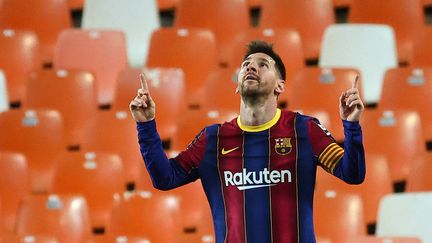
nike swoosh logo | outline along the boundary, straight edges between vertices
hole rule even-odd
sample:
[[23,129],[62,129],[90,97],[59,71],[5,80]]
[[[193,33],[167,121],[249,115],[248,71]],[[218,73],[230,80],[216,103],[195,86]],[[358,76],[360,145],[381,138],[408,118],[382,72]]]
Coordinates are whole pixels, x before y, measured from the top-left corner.
[[227,150],[226,151],[224,147],[221,152],[223,156],[224,155],[225,155],[239,148],[240,147],[235,147],[235,148]]
[[264,185],[258,185],[242,186],[241,186],[236,187],[240,190],[246,190],[251,189],[264,187],[268,187],[276,185],[277,184],[268,184]]

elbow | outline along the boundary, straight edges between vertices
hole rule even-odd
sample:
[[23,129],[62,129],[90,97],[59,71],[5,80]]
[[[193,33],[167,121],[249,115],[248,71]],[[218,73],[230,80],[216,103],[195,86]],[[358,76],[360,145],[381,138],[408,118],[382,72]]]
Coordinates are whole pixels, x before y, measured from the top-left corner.
[[172,189],[175,188],[167,183],[152,181],[153,187],[158,190],[163,191],[167,191]]
[[365,178],[365,173],[361,174],[360,173],[357,177],[353,178],[349,179],[351,180],[346,180],[347,183],[353,185],[359,185],[363,183]]

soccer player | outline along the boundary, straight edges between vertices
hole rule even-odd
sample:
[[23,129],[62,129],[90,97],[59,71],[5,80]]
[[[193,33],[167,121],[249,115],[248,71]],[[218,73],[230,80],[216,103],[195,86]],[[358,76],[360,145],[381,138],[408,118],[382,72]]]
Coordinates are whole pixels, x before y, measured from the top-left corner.
[[271,243],[315,242],[313,222],[313,196],[316,172],[318,166],[350,184],[360,184],[365,178],[365,162],[361,128],[358,122],[364,107],[359,95],[357,77],[352,86],[340,95],[340,114],[344,128],[344,148],[337,145],[329,132],[314,118],[286,110],[277,109],[277,96],[284,91],[285,67],[279,55],[273,51],[272,45],[259,41],[249,43],[238,77],[238,84],[236,90],[241,96],[240,115],[236,118],[223,124],[210,125],[201,131],[187,149],[174,158],[167,159],[157,132],[155,119],[155,104],[150,95],[144,75],[140,76],[142,86],[137,95],[130,103],[130,110],[137,124],[138,135],[141,152],[155,188],[169,190],[199,179],[200,178],[211,208],[217,243]]

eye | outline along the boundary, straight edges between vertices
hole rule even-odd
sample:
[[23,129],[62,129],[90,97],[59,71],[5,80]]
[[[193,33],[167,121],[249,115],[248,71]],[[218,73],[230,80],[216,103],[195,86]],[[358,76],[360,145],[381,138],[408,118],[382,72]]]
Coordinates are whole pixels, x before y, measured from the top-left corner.
[[265,62],[261,62],[259,66],[262,67],[268,67],[268,64]]
[[248,66],[250,62],[249,61],[245,61],[244,63],[243,61],[242,67],[244,67]]

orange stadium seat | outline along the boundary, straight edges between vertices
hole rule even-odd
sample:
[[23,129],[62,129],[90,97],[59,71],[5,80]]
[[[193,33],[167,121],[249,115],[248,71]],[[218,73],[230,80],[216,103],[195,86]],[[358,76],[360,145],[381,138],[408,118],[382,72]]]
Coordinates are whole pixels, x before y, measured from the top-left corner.
[[0,114],[0,150],[6,150],[17,151],[26,155],[31,179],[32,190],[36,192],[43,192],[47,190],[51,182],[54,166],[54,161],[59,152],[65,151],[66,147],[64,142],[63,129],[63,124],[61,116],[57,111],[51,110],[12,110]]
[[[170,148],[174,153],[185,150],[188,144],[192,142],[202,129],[207,126],[218,123],[224,123],[225,121],[229,121],[238,116],[238,109],[234,110],[220,109],[215,110],[202,108],[204,109],[200,109],[188,110],[184,112],[182,117],[177,120],[177,132],[174,138]],[[189,121],[195,121],[192,123]]]
[[[296,73],[298,74],[293,77],[291,86],[293,91],[291,102],[288,103],[288,108],[292,110],[313,109],[321,109],[327,111],[330,118],[330,122],[332,126],[332,134],[337,141],[340,141],[344,139],[343,127],[339,111],[339,99],[342,92],[351,88],[352,84],[359,72],[354,69],[346,69],[342,68],[338,69],[320,68],[306,68]],[[361,85],[361,79],[359,82],[359,90],[362,90]],[[280,96],[284,97],[284,93]]]
[[241,31],[237,36],[233,45],[232,57],[230,62],[233,68],[239,68],[243,61],[246,50],[246,46],[250,41],[257,40],[262,40],[273,44],[275,50],[281,57],[286,69],[287,77],[287,81],[299,70],[305,66],[304,57],[302,46],[302,41],[298,32],[291,29],[275,28],[277,29],[267,28],[258,28],[256,29],[249,29]]
[[236,94],[237,82],[237,73],[235,69],[229,68],[216,68],[211,71],[205,83],[205,101],[204,106],[213,109],[223,109],[238,110],[240,106],[240,95]]
[[386,195],[391,194],[393,190],[387,158],[378,154],[366,153],[366,158],[367,170],[365,180],[361,185],[350,185],[320,169],[317,171],[316,187],[318,190],[322,190],[340,192],[355,193],[361,196],[363,203],[363,208],[365,223],[370,224],[376,223],[379,204],[380,200]]
[[267,0],[262,2],[262,10],[260,26],[266,28],[275,28],[279,27],[296,29],[300,34],[303,45],[305,57],[307,59],[318,59],[323,34],[325,29],[330,25],[335,23],[332,1],[330,0],[309,0],[311,1],[297,0],[290,1],[282,0]]
[[432,49],[430,45],[430,40],[432,36],[432,28],[430,27],[426,27],[422,29],[422,30],[418,35],[416,42],[414,44],[411,66],[432,66]]
[[84,132],[85,136],[83,140],[82,147],[83,151],[101,151],[115,153],[119,155],[122,159],[126,177],[127,183],[133,183],[138,179],[141,172],[141,167],[144,167],[144,162],[140,153],[139,148],[136,124],[132,118],[128,110],[122,110],[100,111],[94,114]]
[[262,0],[249,0],[247,1],[249,8],[260,8],[262,4]]
[[118,236],[145,237],[153,243],[175,242],[177,238],[182,232],[181,226],[178,224],[179,218],[180,203],[178,198],[175,194],[167,192],[149,191],[142,191],[130,194],[126,194],[125,198],[116,203],[111,214],[111,219],[106,231],[107,235],[114,236]]
[[31,235],[35,234],[44,235],[48,235],[56,237],[61,243],[78,243],[83,242],[91,234],[87,206],[85,199],[83,197],[70,195],[58,195],[52,194],[50,195],[38,195],[29,197],[24,200],[18,209],[16,232],[20,235]]
[[172,10],[176,8],[177,7],[180,0],[157,0],[157,3],[159,10],[164,11],[168,10]]
[[30,177],[27,165],[27,160],[23,154],[8,152],[0,152],[0,187],[1,213],[2,222],[0,219],[0,228],[4,227],[8,231],[13,231],[16,223],[16,214],[19,202],[27,195],[31,192],[30,187]]
[[184,74],[182,70],[177,68],[127,68],[121,71],[117,79],[117,86],[113,105],[113,109],[123,110],[128,109],[130,103],[135,97],[140,86],[140,81],[139,74],[144,72],[149,80],[147,80],[147,84],[150,90],[150,94],[157,105],[158,112],[156,118],[159,134],[162,140],[168,140],[172,138],[176,131],[176,126],[175,122],[180,114],[182,109],[186,108],[184,89],[185,82],[184,78]]
[[34,31],[37,35],[40,41],[41,46],[42,60],[46,63],[51,63],[55,44],[61,31],[72,27],[68,4],[67,0],[38,0],[26,1],[6,0],[2,0],[0,8],[0,28],[19,29]]
[[38,235],[29,235],[21,236],[14,234],[7,234],[0,238],[0,243],[29,243],[27,242],[34,243],[59,243],[55,237],[44,236]]
[[318,190],[315,192],[314,213],[314,219],[315,231],[317,235],[330,239],[332,243],[344,243],[349,242],[356,237],[366,235],[366,228],[363,217],[363,204],[360,196],[356,194],[323,190]]
[[221,0],[217,1],[209,0],[180,0],[176,12],[176,16],[174,26],[178,28],[202,28],[211,30],[215,35],[218,48],[219,60],[222,64],[227,64],[230,54],[232,43],[236,35],[243,30],[249,28],[249,14],[246,0]]
[[411,67],[413,68],[401,68],[391,69],[386,72],[384,79],[381,100],[379,103],[379,108],[394,109],[399,109],[412,110],[418,112],[422,121],[422,130],[427,141],[432,141],[432,114],[429,107],[424,104],[432,104],[432,68],[426,67],[421,67],[417,68]]
[[318,119],[321,125],[322,124],[329,132],[333,131],[331,122],[330,117],[330,116],[327,111],[321,109],[309,108],[305,108],[301,109],[296,109],[292,110],[295,112],[299,112],[301,114],[313,117]]
[[432,5],[432,1],[430,0],[422,0],[423,5],[427,7],[430,7]]
[[125,189],[125,177],[121,158],[115,154],[100,152],[68,152],[59,156],[53,181],[51,192],[57,194],[79,194],[85,197],[88,205],[91,224],[93,228],[103,228],[109,220],[109,216],[112,208],[115,193],[122,193]]
[[[211,31],[207,30],[193,29],[165,28],[155,31],[152,35],[147,62],[146,66],[151,68],[164,67],[175,67],[183,69],[185,76],[185,86],[186,94],[188,98],[187,103],[193,105],[201,104],[203,99],[202,94],[205,80],[209,72],[217,66],[217,55],[216,42],[214,36]],[[199,50],[205,51],[205,54]]]
[[360,121],[362,125],[365,151],[369,153],[377,153],[382,154],[387,157],[391,176],[393,182],[401,182],[407,179],[410,167],[410,163],[413,155],[419,152],[425,151],[425,147],[424,140],[422,135],[420,119],[416,112],[400,110],[393,110],[379,109],[377,110],[367,110]]
[[386,24],[391,26],[395,29],[398,53],[398,59],[400,63],[409,63],[415,40],[419,31],[424,26],[425,19],[423,13],[423,8],[420,0],[399,0],[387,1],[365,0],[352,0],[348,18],[348,22],[353,23],[363,23]]
[[9,29],[3,29],[0,35],[0,51],[3,55],[0,55],[0,66],[5,76],[7,85],[9,102],[14,103],[19,102],[25,97],[25,84],[28,72],[42,68],[42,62],[39,51],[39,42],[37,36],[32,32]]
[[42,70],[30,73],[28,76],[26,97],[23,103],[24,107],[28,109],[54,109],[59,111],[62,115],[65,128],[65,137],[66,141],[69,146],[78,146],[82,139],[82,133],[89,119],[97,110],[98,106],[94,75],[85,71],[60,69],[56,70]]
[[360,237],[353,241],[355,243],[401,243],[421,243],[421,240],[417,238],[411,237],[388,237],[368,236],[363,236],[365,237]]
[[68,5],[71,10],[79,10],[83,9],[84,4],[84,0],[68,0]]
[[350,5],[352,0],[332,0],[333,4],[334,7],[337,8],[348,8]]
[[411,163],[411,166],[407,181],[407,186],[406,190],[410,192],[432,191],[432,180],[429,174],[432,169],[432,152],[426,153],[425,151],[424,153],[420,153],[414,156]]
[[98,102],[103,105],[109,104],[112,102],[116,83],[115,82],[117,76],[120,71],[127,66],[127,58],[125,40],[124,34],[119,31],[114,31],[82,30],[75,29],[71,30],[66,30],[61,33],[59,37],[54,55],[54,67],[57,69],[76,69],[90,71],[95,75],[96,81],[96,86],[98,94]]

